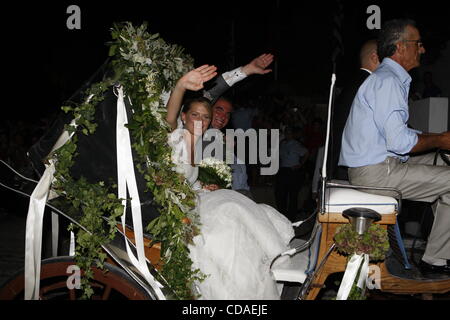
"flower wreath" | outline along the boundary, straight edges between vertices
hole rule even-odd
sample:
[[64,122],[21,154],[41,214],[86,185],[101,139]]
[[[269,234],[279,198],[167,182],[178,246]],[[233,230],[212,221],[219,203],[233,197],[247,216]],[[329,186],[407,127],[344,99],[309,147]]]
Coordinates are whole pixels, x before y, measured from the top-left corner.
[[[372,224],[365,233],[361,235],[356,232],[351,224],[346,224],[338,229],[337,230],[334,238],[338,253],[348,256],[349,261],[353,255],[360,255],[367,254],[370,261],[383,261],[389,249],[389,242],[386,230],[381,226],[377,224]],[[357,273],[357,276],[348,295],[348,299],[353,300],[366,300],[366,292],[365,287],[361,288],[357,286],[357,280],[362,267],[360,266]]]
[[368,231],[361,235],[356,232],[351,224],[347,224],[337,229],[334,239],[338,252],[345,255],[359,254],[368,254],[371,261],[379,261],[384,260],[389,248],[389,242],[386,230],[381,225],[373,224],[369,227]]

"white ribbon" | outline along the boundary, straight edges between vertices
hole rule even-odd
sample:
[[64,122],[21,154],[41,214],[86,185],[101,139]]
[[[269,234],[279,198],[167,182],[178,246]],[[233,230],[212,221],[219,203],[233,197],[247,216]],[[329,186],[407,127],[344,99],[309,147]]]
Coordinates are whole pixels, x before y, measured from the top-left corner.
[[70,234],[70,239],[69,252],[69,256],[73,257],[74,255],[75,257],[75,237],[74,232],[71,231]]
[[128,256],[133,264],[142,274],[155,291],[159,299],[164,300],[166,299],[161,290],[162,286],[151,274],[148,268],[144,251],[141,206],[135,177],[130,137],[128,129],[125,125],[127,124],[127,118],[122,86],[118,88],[116,135],[118,180],[118,198],[121,198],[124,206],[124,212],[121,218],[124,233],[125,235],[125,224],[126,208],[127,188],[131,198],[131,210],[137,255],[137,259],[131,250],[126,237],[125,242]]
[[43,217],[50,186],[52,182],[55,169],[54,165],[52,162],[46,169],[36,187],[31,195],[26,223],[25,252],[25,269],[24,300],[39,300],[40,279],[41,259],[42,235]]
[[[45,209],[45,205],[51,191],[50,188],[53,180],[55,169],[54,163],[51,159],[49,164],[46,168],[42,176],[30,197],[30,200],[26,223],[25,250],[24,300],[39,300],[40,280],[41,259],[42,237],[43,217]],[[65,130],[58,139],[50,153],[58,149],[62,146],[73,136],[74,132],[70,134]],[[70,125],[76,128],[76,121],[74,118]],[[88,102],[94,95],[90,95],[87,100]]]
[[52,211],[52,256],[55,257],[57,256],[58,248],[59,228],[59,215],[56,213]]
[[361,266],[361,270],[357,285],[359,287],[362,289],[364,288],[368,273],[369,256],[367,254],[361,255],[354,254],[350,259],[348,263],[339,289],[337,295],[336,300],[345,300],[347,299],[357,275]]
[[366,286],[367,281],[369,272],[369,256],[368,254],[364,254],[364,260],[361,267],[359,278],[357,285],[357,286],[363,290]]
[[[127,120],[124,101],[123,100],[123,90],[119,89],[119,95],[117,107],[117,144],[118,180],[119,198],[126,199],[126,194],[127,186],[132,198],[132,213],[138,259],[132,253],[127,241],[125,240],[127,252],[132,262],[144,276],[149,283],[154,289],[159,298],[165,300],[164,294],[160,290],[163,286],[153,278],[148,269],[145,258],[143,243],[143,235],[139,197],[134,173],[133,160],[131,150],[131,143],[128,130],[125,126]],[[54,162],[50,161],[50,165],[46,169],[36,187],[31,195],[26,224],[25,257],[25,273],[24,296],[25,300],[39,300],[42,236],[43,216],[55,170]],[[65,130],[54,146],[51,152],[55,151],[67,142],[71,138],[74,133],[70,134]],[[70,256],[74,256],[74,236],[71,232]],[[122,224],[125,229],[125,222],[126,200],[124,200],[124,213],[122,217]],[[76,122],[74,119],[70,125],[76,127]],[[87,100],[88,101],[92,98],[92,94]]]

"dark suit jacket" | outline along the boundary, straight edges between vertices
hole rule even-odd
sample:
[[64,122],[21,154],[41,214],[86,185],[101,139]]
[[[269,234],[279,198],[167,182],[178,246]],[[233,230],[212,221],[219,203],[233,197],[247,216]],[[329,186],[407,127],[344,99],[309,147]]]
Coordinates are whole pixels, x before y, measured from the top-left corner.
[[332,153],[330,168],[331,166],[331,177],[335,179],[348,180],[347,172],[346,168],[340,167],[338,165],[339,157],[341,149],[342,136],[345,125],[350,112],[351,106],[358,90],[361,85],[370,74],[370,73],[365,70],[359,69],[350,79],[348,83],[345,84],[341,93],[336,100],[333,115],[333,121],[332,119],[333,127],[332,142],[331,146],[332,148],[331,155]]
[[214,82],[212,87],[208,90],[203,92],[203,96],[209,99],[210,100],[212,105],[216,102],[218,98],[222,96],[230,87],[226,82],[221,74],[220,76],[216,78]]

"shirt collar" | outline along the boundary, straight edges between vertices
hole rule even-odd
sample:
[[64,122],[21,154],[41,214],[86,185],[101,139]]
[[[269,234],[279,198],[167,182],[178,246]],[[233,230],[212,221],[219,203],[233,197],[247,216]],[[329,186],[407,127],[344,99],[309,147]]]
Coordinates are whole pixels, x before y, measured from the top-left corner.
[[360,68],[360,70],[363,70],[369,73],[369,74],[373,74],[371,73],[373,72],[365,68]]
[[401,82],[405,85],[409,85],[412,79],[408,72],[399,64],[395,61],[387,57],[383,59],[382,64],[383,65],[385,65],[394,72]]

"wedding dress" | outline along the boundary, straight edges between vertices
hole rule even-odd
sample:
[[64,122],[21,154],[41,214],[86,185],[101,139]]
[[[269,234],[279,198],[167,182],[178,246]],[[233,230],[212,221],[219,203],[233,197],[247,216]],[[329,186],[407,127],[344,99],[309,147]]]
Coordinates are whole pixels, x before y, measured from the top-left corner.
[[[256,203],[247,197],[232,190],[223,189],[211,192],[202,190],[197,180],[198,172],[198,167],[191,166],[187,161],[188,150],[180,130],[176,130],[170,135],[169,142],[173,149],[173,155],[172,160],[177,164],[177,171],[183,173],[198,195],[197,207],[200,218],[200,224],[201,234],[193,238],[194,245],[189,245],[190,257],[193,262],[193,268],[198,268],[206,275],[206,279],[196,284],[196,289],[200,295],[200,299],[211,300],[259,300],[268,299],[275,300],[280,298],[281,288],[277,285],[270,272],[270,263],[278,254],[289,249],[288,245],[294,234],[291,222],[287,218],[270,206]],[[282,264],[287,261],[282,258],[277,260],[276,265]]]

